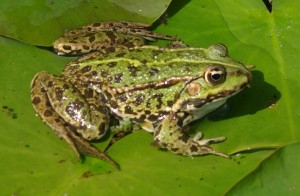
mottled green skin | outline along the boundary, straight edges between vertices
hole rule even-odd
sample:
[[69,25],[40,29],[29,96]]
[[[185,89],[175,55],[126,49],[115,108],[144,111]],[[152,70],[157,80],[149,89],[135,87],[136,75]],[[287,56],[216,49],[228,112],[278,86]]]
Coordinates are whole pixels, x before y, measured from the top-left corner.
[[[198,135],[194,138],[190,138],[182,132],[182,128],[190,122],[200,118],[225,103],[226,99],[238,92],[248,85],[251,79],[251,73],[244,65],[233,60],[227,56],[227,49],[221,45],[213,45],[207,49],[186,47],[180,43],[180,48],[163,48],[152,46],[134,46],[135,42],[122,44],[113,42],[108,47],[100,46],[100,51],[82,57],[66,65],[60,77],[44,72],[37,73],[32,82],[31,91],[33,107],[44,122],[56,131],[58,135],[66,140],[77,154],[86,154],[101,158],[115,165],[115,163],[104,154],[89,144],[89,140],[99,139],[105,135],[110,126],[110,120],[112,116],[120,121],[120,127],[114,127],[114,133],[125,130],[130,132],[131,123],[137,124],[149,132],[153,132],[154,139],[153,144],[159,147],[164,148],[175,153],[190,156],[195,155],[214,154],[226,157],[228,156],[209,147],[211,143],[223,141],[224,137],[202,140]],[[141,39],[140,31],[145,36],[157,38],[170,38],[144,30],[131,29],[136,23],[117,23],[126,27],[124,31],[133,34],[138,31],[137,39]],[[73,37],[71,42],[66,45],[59,45],[61,41],[57,41],[58,52],[65,53],[73,53],[73,51],[61,51],[69,48],[72,43],[77,53],[85,52],[82,48],[82,44],[76,45],[81,41],[75,42]],[[80,29],[69,33],[61,39],[65,40],[71,36],[80,34],[92,37],[90,29],[88,35],[84,30]],[[123,40],[123,36],[117,36],[123,28],[112,36],[110,32],[105,34],[117,40],[114,36]],[[105,23],[103,29],[112,24]],[[138,25],[138,29],[145,28]],[[108,36],[103,39],[108,40]]]
[[[63,72],[64,76],[74,83],[78,81],[87,82],[94,87],[98,93],[102,94],[114,114],[122,118],[130,118],[135,122],[142,122],[147,121],[155,123],[170,111],[179,112],[177,109],[173,109],[175,103],[180,101],[180,112],[190,112],[186,104],[200,99],[203,105],[216,99],[226,97],[221,93],[228,92],[228,95],[238,91],[249,82],[250,73],[243,65],[234,61],[226,56],[224,57],[214,54],[213,47],[209,49],[195,48],[181,48],[177,49],[161,48],[153,46],[147,46],[134,49],[113,53],[95,58],[81,60],[80,59],[67,65]],[[212,86],[204,81],[203,77],[205,70],[212,65],[225,66],[227,75],[233,75],[237,72],[241,72],[240,75],[228,77],[225,82],[217,86]],[[191,81],[199,83],[201,87],[201,93],[192,96],[184,90]]]

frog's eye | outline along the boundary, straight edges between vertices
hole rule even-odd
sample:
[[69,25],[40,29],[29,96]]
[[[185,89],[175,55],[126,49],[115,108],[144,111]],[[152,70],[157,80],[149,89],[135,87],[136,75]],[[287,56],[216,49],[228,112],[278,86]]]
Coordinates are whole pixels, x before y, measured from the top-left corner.
[[209,54],[210,55],[212,56],[225,57],[228,55],[228,51],[225,45],[219,44],[214,44],[216,45],[212,45],[208,48]]
[[214,86],[218,85],[224,82],[226,78],[226,71],[224,67],[222,66],[209,66],[206,71],[205,74],[205,81]]

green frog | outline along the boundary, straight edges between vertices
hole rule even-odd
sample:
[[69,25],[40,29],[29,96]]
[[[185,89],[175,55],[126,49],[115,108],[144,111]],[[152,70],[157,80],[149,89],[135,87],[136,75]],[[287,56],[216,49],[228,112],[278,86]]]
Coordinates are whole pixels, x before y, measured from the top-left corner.
[[[60,77],[46,72],[40,72],[35,75],[31,84],[31,90],[32,104],[39,117],[70,145],[77,155],[88,155],[103,159],[118,168],[120,167],[112,159],[92,145],[90,141],[98,140],[104,136],[110,128],[115,133],[132,131],[133,125],[137,125],[143,129],[153,134],[153,145],[181,155],[192,156],[211,154],[227,157],[229,156],[213,149],[210,144],[224,141],[225,137],[203,139],[200,133],[191,138],[184,131],[189,123],[202,117],[223,105],[228,98],[239,92],[247,86],[251,80],[250,66],[246,66],[228,57],[226,46],[219,44],[213,45],[207,48],[189,47],[180,42],[176,41],[168,47],[162,47],[146,45],[146,41],[153,41],[157,39],[177,40],[177,37],[156,33],[148,30],[145,24],[129,22],[104,22],[90,25],[67,32],[52,45],[59,55],[71,55],[86,54],[69,63],[64,68]],[[112,127],[111,123],[112,119],[117,119],[120,124]]]

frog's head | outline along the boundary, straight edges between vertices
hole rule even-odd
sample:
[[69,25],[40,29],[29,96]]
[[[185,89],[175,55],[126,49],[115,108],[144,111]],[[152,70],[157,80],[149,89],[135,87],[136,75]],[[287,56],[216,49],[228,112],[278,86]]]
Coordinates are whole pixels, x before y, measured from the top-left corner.
[[214,45],[209,47],[206,51],[206,56],[205,63],[201,63],[199,67],[199,76],[187,84],[181,93],[179,100],[181,111],[197,113],[197,117],[201,118],[200,117],[212,111],[223,104],[224,104],[227,99],[232,96],[239,92],[247,86],[248,86],[252,78],[250,70],[253,66],[246,66],[229,58],[227,54],[227,50],[225,46],[221,45]]

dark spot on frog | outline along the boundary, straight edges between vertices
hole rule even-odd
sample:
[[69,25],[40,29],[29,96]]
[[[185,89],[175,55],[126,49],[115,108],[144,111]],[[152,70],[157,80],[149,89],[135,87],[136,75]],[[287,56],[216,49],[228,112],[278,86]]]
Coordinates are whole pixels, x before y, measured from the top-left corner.
[[64,84],[63,87],[65,89],[69,89],[71,87],[67,84]]
[[127,99],[127,97],[125,93],[119,93],[121,94],[117,94],[115,95],[116,99],[121,100],[123,102],[125,102]]
[[88,30],[86,31],[92,31],[94,29],[90,27],[85,28]]
[[88,88],[84,90],[84,94],[85,98],[93,98],[94,94],[94,91],[91,89]]
[[159,143],[160,143],[158,139],[157,139],[153,140],[153,142],[151,144],[151,145],[156,147],[160,147]]
[[97,27],[101,26],[101,23],[97,22],[99,23],[94,23],[93,22],[92,27]]
[[42,90],[39,92],[43,93],[46,93],[46,90],[43,88],[39,89]]
[[82,45],[82,48],[85,50],[89,51],[90,49],[90,47],[86,45]]
[[99,135],[104,135],[106,131],[105,127],[106,127],[104,122],[100,124],[98,128],[99,132]]
[[81,69],[81,73],[85,73],[91,70],[91,66],[86,66]]
[[174,103],[174,101],[172,100],[171,100],[167,101],[167,103],[168,107],[172,107]]
[[108,71],[107,70],[103,70],[102,68],[101,73],[100,75],[105,78],[106,77],[108,76]]
[[63,97],[64,89],[59,87],[56,87],[55,90],[56,99],[59,101],[61,101]]
[[107,115],[109,112],[108,108],[105,106],[100,106],[98,107],[97,108],[97,109],[100,113],[105,114]]
[[186,118],[190,115],[187,113],[183,113],[183,114],[180,118],[177,114],[178,122],[177,120],[177,125],[181,127],[183,126],[183,123],[185,119]]
[[161,145],[164,149],[165,148],[169,145],[166,143],[161,143]]
[[67,45],[63,45],[63,49],[66,50],[71,50],[73,48],[71,46]]
[[115,75],[115,83],[120,83],[122,81],[123,73],[119,73]]
[[116,48],[114,47],[108,47],[103,50],[105,50],[105,54],[112,53],[116,51]]
[[90,43],[94,42],[95,40],[95,36],[94,35],[90,35],[88,39]]
[[110,39],[111,42],[115,42],[116,38],[117,38],[113,32],[109,31],[105,31],[106,36]]
[[66,66],[65,69],[72,71],[71,72],[80,68],[81,67],[77,64],[72,64],[74,65]]
[[190,150],[193,152],[197,152],[198,150],[197,146],[193,145],[190,147]]
[[135,44],[132,42],[127,42],[123,44],[125,45],[124,46],[128,47],[126,48],[131,48],[135,47]]
[[158,69],[152,68],[151,68],[149,72],[149,75],[152,76],[158,73],[160,71]]
[[84,107],[84,103],[80,101],[77,98],[74,102],[70,102],[66,107],[65,112],[66,110],[67,114],[69,114],[72,119],[76,119],[78,118],[78,114],[80,110]]
[[110,106],[114,109],[116,109],[118,106],[117,102],[114,100],[110,100]]
[[[89,36],[94,36],[95,34],[91,32],[88,32],[84,34],[83,33],[82,37],[87,38],[91,37]],[[75,38],[78,39],[80,38]]]
[[90,73],[91,77],[95,77],[98,76],[98,72],[97,71],[93,71]]
[[151,111],[150,110],[146,110],[143,112],[147,115],[151,114]]
[[48,88],[49,86],[49,88],[53,86],[53,81],[49,81],[47,85]]
[[141,94],[139,94],[135,96],[134,101],[134,105],[137,106],[139,106],[142,102],[143,104],[144,98],[145,100],[145,95]]
[[47,117],[51,117],[53,115],[52,111],[48,110],[45,110],[44,112],[44,116]]
[[146,119],[146,115],[142,114],[139,118],[138,120],[141,122],[145,122],[143,121]]
[[152,115],[149,115],[147,119],[150,121],[155,122],[158,120],[158,116],[156,115],[150,114]]
[[160,94],[156,94],[152,96],[152,98],[157,100],[158,104],[157,102],[156,108],[159,109],[161,108],[163,101],[162,103],[162,99],[164,95],[161,93]]
[[50,102],[49,99],[47,99],[45,105],[48,107],[52,107]]
[[180,135],[182,136],[178,137],[178,140],[183,141],[181,142],[187,143],[189,139],[190,138],[186,135]]
[[127,106],[129,105],[125,106],[125,113],[128,114],[136,114],[132,111],[134,110],[129,106]]
[[180,149],[178,148],[173,147],[172,149],[171,147],[171,151],[176,152]]
[[132,65],[129,65],[127,68],[127,69],[130,73],[130,76],[134,76],[133,77],[137,76],[137,72],[141,70],[139,68]]
[[132,121],[136,123],[143,123],[145,121],[146,117],[146,115],[142,114],[144,115],[142,115],[138,118],[133,118]]
[[41,102],[41,98],[37,96],[36,96],[32,99],[32,103],[35,105],[39,104]]
[[117,63],[115,62],[111,62],[106,65],[111,68],[117,65]]

